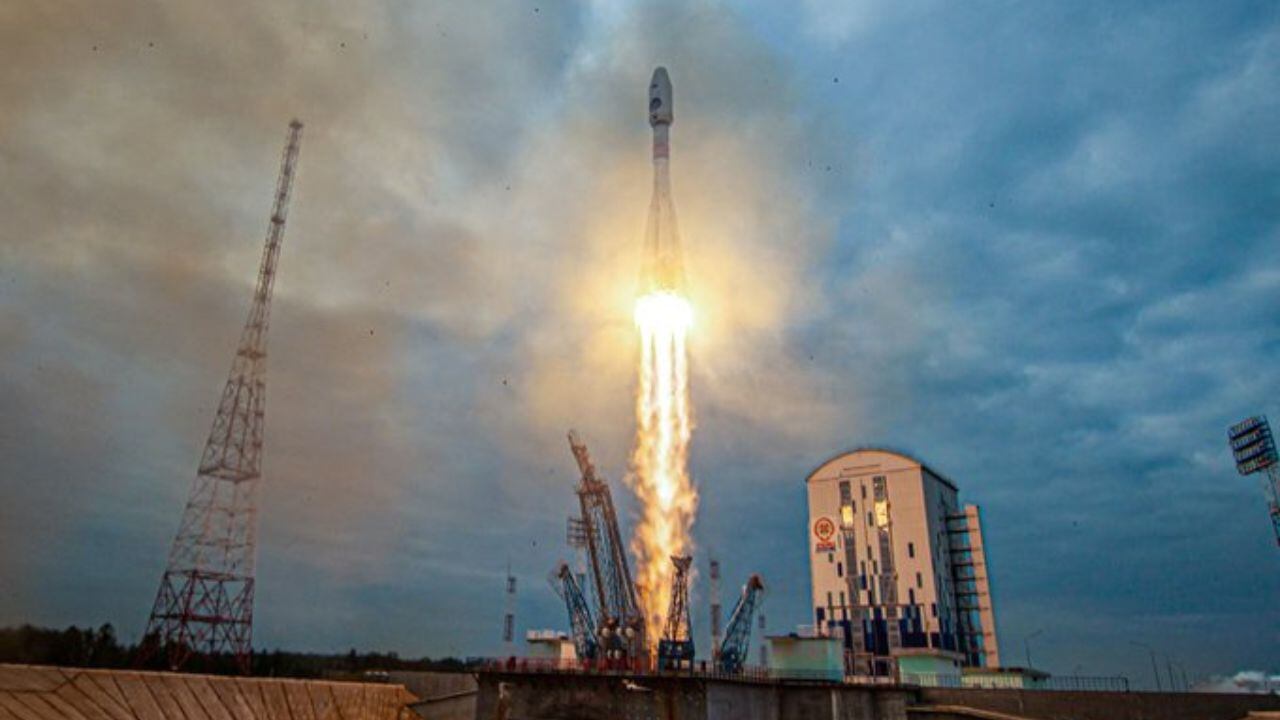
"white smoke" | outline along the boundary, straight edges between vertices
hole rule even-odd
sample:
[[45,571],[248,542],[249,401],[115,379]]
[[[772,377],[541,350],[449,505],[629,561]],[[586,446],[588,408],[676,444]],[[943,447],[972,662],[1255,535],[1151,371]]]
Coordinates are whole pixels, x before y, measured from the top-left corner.
[[1263,694],[1280,694],[1280,674],[1268,674],[1262,671],[1252,670],[1241,670],[1230,676],[1215,676],[1202,683],[1196,685],[1193,690],[1197,692]]

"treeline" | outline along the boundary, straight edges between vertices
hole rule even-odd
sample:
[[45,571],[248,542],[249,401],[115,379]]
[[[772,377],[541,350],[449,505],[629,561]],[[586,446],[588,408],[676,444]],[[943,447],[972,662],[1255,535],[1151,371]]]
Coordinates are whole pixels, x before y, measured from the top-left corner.
[[15,628],[0,628],[0,662],[10,663],[45,664],[81,667],[99,667],[112,668],[128,666],[133,657],[132,648],[121,645],[111,624],[105,624],[96,630],[72,626],[62,630],[39,628],[27,625]]
[[[102,668],[167,670],[165,652],[142,653],[138,645],[120,643],[112,625],[105,624],[96,629],[72,626],[62,630],[30,626],[0,628],[0,663],[9,663]],[[307,678],[340,677],[364,677],[385,671],[466,670],[470,664],[454,658],[434,659],[403,659],[396,653],[360,653],[353,649],[345,654],[300,653],[276,649],[272,651],[255,651],[252,660],[252,675]],[[192,656],[183,667],[183,671],[233,675],[238,673],[233,657],[223,656]]]

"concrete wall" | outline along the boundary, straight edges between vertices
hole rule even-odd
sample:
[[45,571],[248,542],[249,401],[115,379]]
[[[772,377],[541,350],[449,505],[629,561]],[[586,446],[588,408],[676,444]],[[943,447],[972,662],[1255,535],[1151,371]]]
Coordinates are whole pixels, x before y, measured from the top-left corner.
[[479,676],[480,690],[475,714],[476,719],[504,718],[524,720],[720,720],[907,720],[906,708],[915,692],[897,688],[711,680],[696,678],[656,677],[625,678],[609,676],[550,674],[483,673]]
[[598,720],[605,718],[620,720],[698,720],[706,717],[706,694],[700,681],[665,678],[642,678],[633,680],[617,676],[550,674],[545,675],[484,673],[479,676],[479,691],[475,718],[504,718],[527,720]]
[[[1240,720],[1253,711],[1280,711],[1280,696],[1191,693],[1150,693],[1034,691],[949,688],[915,688],[733,681],[669,677],[626,678],[614,676],[556,674],[481,673],[474,717],[480,720],[499,718],[514,720],[754,720],[992,720]],[[506,699],[498,700],[500,684]]]
[[420,717],[429,720],[471,720],[476,717],[476,707],[478,695],[478,684],[474,675],[469,672],[434,672],[394,671],[389,673],[389,681],[402,685],[419,699],[408,706]]
[[711,682],[706,687],[706,720],[773,720],[779,717],[779,694],[775,686],[717,682]]
[[[1086,692],[1034,690],[1030,691],[945,688],[922,688],[919,692],[922,705],[961,706],[1039,720],[1239,720],[1252,710],[1280,710],[1280,696],[1196,693],[1156,693]],[[914,720],[939,720],[939,715],[913,711],[909,716]]]
[[775,720],[903,720],[907,719],[906,708],[913,698],[913,693],[901,689],[846,686],[841,687],[801,686],[786,686],[780,695],[779,714]]

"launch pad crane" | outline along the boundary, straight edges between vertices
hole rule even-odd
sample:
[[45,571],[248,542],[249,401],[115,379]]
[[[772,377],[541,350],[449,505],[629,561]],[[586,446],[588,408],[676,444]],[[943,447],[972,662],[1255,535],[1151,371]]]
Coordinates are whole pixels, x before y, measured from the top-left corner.
[[575,431],[569,431],[568,439],[581,473],[581,482],[576,491],[579,498],[581,517],[586,534],[591,579],[596,592],[599,644],[609,659],[626,659],[641,657],[646,651],[646,623],[639,605],[637,591],[630,571],[624,544],[608,484],[597,472],[586,447]]
[[691,667],[694,661],[695,649],[691,634],[690,610],[688,601],[689,591],[689,572],[692,560],[690,556],[672,556],[671,560],[675,568],[671,599],[663,635],[659,640],[658,651],[658,663],[660,669],[677,669]]
[[727,673],[738,673],[742,671],[743,665],[748,655],[753,618],[764,590],[763,582],[759,574],[753,574],[744,587],[741,595],[730,616],[718,660],[718,670]]
[[598,647],[596,635],[597,630],[586,599],[574,573],[567,563],[561,562],[548,578],[555,592],[565,601],[573,641],[577,657],[582,660],[594,660],[597,656]]

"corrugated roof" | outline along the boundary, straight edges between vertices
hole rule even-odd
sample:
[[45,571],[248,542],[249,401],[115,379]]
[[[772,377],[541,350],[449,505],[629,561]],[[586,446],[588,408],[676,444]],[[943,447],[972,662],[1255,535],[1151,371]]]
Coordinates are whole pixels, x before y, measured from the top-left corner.
[[0,720],[167,720],[175,718],[185,720],[401,720],[417,717],[406,705],[418,699],[400,685],[266,678],[246,678],[172,673],[0,664]]

